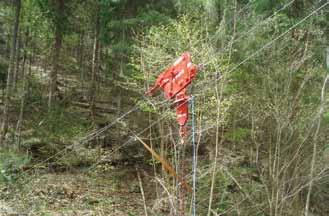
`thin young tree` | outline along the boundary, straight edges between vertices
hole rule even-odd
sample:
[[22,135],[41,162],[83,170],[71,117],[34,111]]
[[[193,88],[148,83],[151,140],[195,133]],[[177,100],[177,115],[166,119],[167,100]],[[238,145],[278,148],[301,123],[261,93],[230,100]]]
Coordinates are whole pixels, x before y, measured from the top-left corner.
[[90,112],[93,120],[94,122],[95,116],[95,107],[96,87],[96,77],[98,73],[99,67],[99,57],[100,43],[99,39],[100,29],[100,5],[96,3],[95,23],[95,31],[94,36],[93,53],[92,63],[91,76],[91,82],[89,92],[90,90],[90,96],[89,100]]
[[[16,47],[17,45],[16,52],[15,67],[13,71],[12,86],[13,90],[14,89],[15,91],[17,86],[16,86],[18,78],[18,74],[20,69],[20,55],[21,45],[21,41],[20,34],[18,34],[17,39],[17,43]],[[18,31],[19,33],[19,30]]]
[[29,44],[29,31],[26,31],[25,34],[25,43],[23,49],[23,55],[21,77],[23,83],[22,84],[22,92],[20,104],[20,108],[18,120],[16,126],[16,144],[18,147],[19,149],[21,142],[21,130],[23,122],[24,113],[26,100],[27,92],[27,88],[28,80],[27,82],[28,77],[26,74],[25,69],[26,61],[28,56],[27,55],[27,48]]
[[[329,78],[329,74],[328,73],[326,77],[325,77],[321,91],[321,95],[320,97],[321,101],[320,103],[320,107],[317,117],[316,115],[317,121],[316,130],[312,140],[313,142],[313,151],[312,155],[310,172],[309,177],[308,191],[306,199],[305,210],[304,214],[305,216],[309,216],[310,214],[310,206],[312,190],[314,182],[315,173],[317,156],[318,146],[318,135],[320,130],[321,124],[322,116],[325,110],[325,94],[326,86],[328,82]],[[327,51],[327,55],[326,60],[327,69],[329,72],[329,47],[325,50]]]

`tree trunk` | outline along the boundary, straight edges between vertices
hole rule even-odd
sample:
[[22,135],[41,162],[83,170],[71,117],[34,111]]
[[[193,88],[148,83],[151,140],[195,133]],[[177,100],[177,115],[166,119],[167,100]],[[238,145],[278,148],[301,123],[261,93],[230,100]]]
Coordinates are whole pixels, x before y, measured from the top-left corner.
[[327,66],[328,71],[329,69],[329,47],[327,47],[327,62],[326,60]]
[[61,49],[62,45],[63,34],[61,24],[61,19],[63,16],[64,4],[64,0],[56,0],[56,13],[58,17],[55,22],[56,22],[55,37],[53,55],[53,61],[52,65],[53,65],[52,69],[50,73],[49,93],[48,100],[48,110],[50,111],[52,108],[53,104],[56,100],[57,94],[57,78],[59,66],[60,54]]
[[28,79],[25,72],[25,68],[27,56],[27,48],[29,40],[29,34],[27,30],[26,35],[26,41],[23,49],[24,49],[23,59],[22,66],[21,77],[23,84],[23,89],[21,97],[21,102],[20,109],[19,118],[17,122],[16,129],[16,144],[18,148],[20,148],[21,140],[21,129],[23,121],[25,105],[26,98],[27,92],[27,83],[28,85],[27,79]]
[[99,66],[99,55],[100,45],[99,40],[100,24],[99,7],[98,5],[96,17],[96,22],[94,40],[93,54],[92,65],[91,77],[90,94],[90,99],[89,99],[91,118],[92,116],[93,122],[95,119],[95,107],[96,87],[96,75],[98,74]]
[[[85,71],[86,73],[84,61],[84,56],[85,46],[84,48],[85,40],[85,34],[84,30],[80,30],[79,42],[79,46],[78,50],[79,52],[77,56],[78,60],[78,64],[80,76],[81,88],[84,89],[86,77]],[[85,94],[84,95],[85,97]]]
[[[26,73],[25,78],[28,78],[32,76],[32,65],[35,54],[35,44],[33,42],[33,38],[35,37],[35,33],[31,31],[30,33],[29,31],[29,42],[31,51],[32,52],[27,55],[29,63],[28,68],[27,75]],[[30,86],[30,81],[31,80],[27,79],[27,87],[26,92],[25,99],[27,102],[30,98],[33,92],[31,91],[33,90]]]
[[16,85],[18,78],[19,69],[20,63],[20,51],[21,43],[20,36],[18,33],[17,40],[17,44],[15,66],[13,73],[13,79],[12,86],[13,84],[13,89],[16,90]]
[[6,58],[8,58],[9,60],[10,56],[10,46],[11,42],[12,42],[10,33],[8,31],[8,34],[6,36],[6,45],[5,54]]
[[6,93],[4,101],[4,105],[3,116],[0,134],[0,145],[3,145],[4,139],[6,134],[8,130],[9,114],[9,109],[10,99],[12,91],[12,83],[14,66],[16,53],[17,39],[18,32],[19,26],[19,21],[21,6],[21,0],[16,0],[14,1],[15,7],[15,22],[13,28],[13,33],[12,44],[10,54],[10,60],[8,69],[7,80],[6,89]]

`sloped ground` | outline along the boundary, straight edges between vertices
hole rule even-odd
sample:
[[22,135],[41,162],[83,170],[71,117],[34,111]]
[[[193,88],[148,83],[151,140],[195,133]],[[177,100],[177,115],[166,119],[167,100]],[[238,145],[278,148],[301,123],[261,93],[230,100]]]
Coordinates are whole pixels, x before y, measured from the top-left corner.
[[[113,168],[104,172],[100,170],[87,171],[80,169],[75,172],[62,172],[52,173],[37,170],[33,175],[27,176],[20,182],[14,185],[5,187],[0,186],[0,216],[11,215],[117,215],[144,215],[143,202],[135,169],[126,167]],[[46,109],[48,77],[49,71],[44,70],[37,66],[32,66],[33,76],[31,82],[32,91],[30,96],[34,101],[28,101],[22,131],[22,147],[39,159],[43,157],[47,158],[55,154],[54,152],[71,145],[76,140],[71,137],[88,135],[92,123],[89,109],[87,88],[82,88],[77,73],[65,73],[65,77],[59,73],[58,82],[58,89],[60,93],[59,103],[64,106],[58,112],[48,116]],[[117,96],[112,94],[113,88],[109,85],[99,86],[99,91],[95,106],[96,111],[95,126],[98,129],[108,124],[126,111],[121,107],[132,106],[127,97],[123,97],[123,92]],[[97,145],[110,148],[115,141],[125,138],[125,131],[121,130],[121,125],[119,124],[102,134],[101,140]],[[73,155],[61,155],[53,160],[60,163],[64,157],[65,162],[71,162],[71,158],[76,164],[65,164],[69,166],[92,165],[81,155],[77,156],[83,158],[82,164]],[[20,102],[19,94],[14,98],[15,106],[11,106],[10,124],[16,125]],[[146,193],[151,208],[154,190],[149,182],[144,180],[144,188],[150,188]],[[90,163],[94,163],[97,157],[93,157]],[[141,118],[137,114],[134,118]],[[111,133],[111,140],[107,139]],[[92,150],[88,149],[88,153],[92,153]],[[88,81],[83,84],[88,85]]]
[[142,196],[140,191],[138,179],[136,176],[136,171],[132,170],[112,167],[111,171],[107,171],[103,174],[92,172],[62,173],[48,173],[29,176],[24,180],[29,182],[13,189],[2,188],[0,200],[0,216],[11,215],[49,215],[54,216],[93,215],[126,216],[143,215],[144,213]]

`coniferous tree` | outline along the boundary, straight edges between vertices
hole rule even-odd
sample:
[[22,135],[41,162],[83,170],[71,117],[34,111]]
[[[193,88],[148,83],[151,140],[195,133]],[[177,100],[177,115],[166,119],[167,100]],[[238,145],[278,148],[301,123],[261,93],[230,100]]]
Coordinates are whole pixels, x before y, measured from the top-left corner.
[[64,0],[52,0],[52,2],[54,6],[54,18],[53,22],[55,26],[54,33],[55,34],[53,51],[52,68],[50,75],[49,91],[48,102],[48,109],[51,110],[54,102],[56,101],[57,93],[58,95],[57,83],[57,79],[59,67],[60,55],[61,50],[63,41],[63,26],[62,28],[64,18],[65,2]]
[[13,28],[13,32],[11,49],[10,54],[9,64],[7,76],[6,92],[4,104],[4,108],[3,112],[1,129],[0,134],[0,145],[3,145],[4,143],[5,136],[8,130],[9,116],[9,109],[12,90],[13,75],[15,66],[15,59],[17,46],[17,42],[20,19],[21,1],[22,0],[16,0],[14,1],[15,13],[15,20]]

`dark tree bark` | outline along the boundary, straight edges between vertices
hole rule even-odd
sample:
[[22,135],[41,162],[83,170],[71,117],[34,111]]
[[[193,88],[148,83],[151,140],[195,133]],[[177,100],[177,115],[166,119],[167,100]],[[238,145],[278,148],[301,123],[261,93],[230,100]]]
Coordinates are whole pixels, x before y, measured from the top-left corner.
[[6,58],[10,58],[10,45],[12,41],[12,38],[10,34],[8,33],[6,36],[6,47],[5,54]]
[[13,89],[16,90],[16,84],[18,80],[18,76],[20,65],[20,57],[21,41],[19,33],[17,37],[17,42],[16,57],[15,68],[13,74]]
[[53,56],[52,65],[53,65],[52,69],[50,73],[49,94],[48,99],[48,110],[50,111],[52,108],[53,104],[56,100],[57,94],[57,77],[59,68],[60,52],[62,47],[62,43],[63,35],[61,24],[61,20],[63,17],[64,5],[65,1],[63,0],[55,0],[56,13],[58,16],[55,21],[55,34]]
[[21,0],[16,0],[14,1],[15,9],[15,22],[13,27],[13,31],[12,44],[10,54],[10,59],[7,77],[6,92],[4,103],[4,108],[3,112],[1,129],[0,134],[0,145],[4,146],[3,145],[4,143],[4,139],[8,130],[9,116],[9,108],[11,95],[12,91],[12,87],[13,75],[15,59],[16,54],[17,42],[17,38],[20,19],[19,21],[21,6]]
[[26,98],[28,86],[27,87],[28,83],[27,78],[25,71],[25,68],[27,56],[27,49],[29,42],[29,35],[28,31],[26,31],[25,38],[25,44],[23,50],[23,57],[22,66],[21,77],[23,84],[23,91],[21,96],[21,100],[19,116],[16,127],[16,143],[18,147],[19,148],[20,148],[21,140],[21,128],[23,123],[25,104]]

